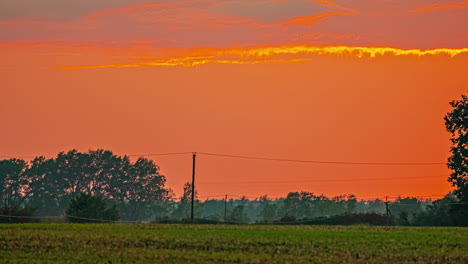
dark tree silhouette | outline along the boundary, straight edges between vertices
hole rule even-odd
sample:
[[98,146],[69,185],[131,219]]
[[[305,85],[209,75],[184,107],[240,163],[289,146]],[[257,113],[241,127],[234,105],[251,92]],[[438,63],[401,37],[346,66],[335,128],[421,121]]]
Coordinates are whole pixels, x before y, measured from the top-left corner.
[[31,190],[28,185],[30,180],[26,172],[28,167],[27,163],[23,160],[17,159],[11,159],[7,160],[0,160],[0,215],[7,216],[24,216],[27,218],[8,217],[0,217],[0,222],[28,222],[33,220],[27,217],[31,216],[35,213],[35,209],[27,204],[27,200],[32,194]]
[[450,175],[449,180],[454,187],[456,187],[455,194],[462,202],[468,202],[468,96],[462,94],[462,99],[450,102],[450,105],[454,108],[445,117],[446,130],[452,134],[451,141],[452,141],[451,156],[448,161],[448,167],[452,170],[452,174]]
[[456,187],[454,193],[459,199],[461,203],[451,205],[450,213],[453,223],[456,225],[468,226],[468,200],[468,96],[462,94],[462,99],[450,102],[450,104],[454,109],[446,115],[445,120],[447,131],[451,133],[452,148],[451,149],[452,154],[448,161],[448,166],[452,171],[449,180],[454,187]]
[[400,197],[390,205],[390,210],[391,214],[395,219],[397,224],[400,225],[407,226],[411,225],[414,218],[417,214],[421,212],[421,202],[416,198],[412,197],[408,197],[404,198]]
[[64,214],[71,200],[82,192],[94,195],[101,195],[106,199],[117,203],[125,220],[151,220],[161,209],[161,203],[170,198],[170,190],[165,189],[166,178],[159,173],[159,167],[152,161],[141,157],[132,164],[128,156],[118,156],[107,150],[98,149],[82,153],[75,150],[59,153],[56,158],[48,159],[39,156],[33,160],[25,175],[29,176],[28,189],[32,194],[29,200],[30,204],[38,208],[41,215],[49,215]]
[[27,163],[23,160],[17,159],[11,159],[7,160],[0,160],[0,194],[1,202],[0,207],[6,208],[13,207],[19,207],[23,205],[26,199],[30,196],[30,192],[27,184],[29,183],[28,176],[26,173],[28,167]]
[[32,195],[29,199],[29,204],[37,209],[38,214],[49,215],[54,215],[60,212],[59,200],[55,198],[58,194],[57,183],[57,179],[53,174],[54,160],[40,156],[32,160],[29,168],[26,173],[28,174],[30,181],[28,186]]
[[71,201],[70,205],[66,212],[66,214],[70,222],[79,223],[87,223],[98,222],[115,221],[120,218],[118,209],[116,205],[109,207],[107,203],[102,195],[93,195],[85,193],[81,193]]
[[[191,200],[192,192],[192,186],[189,182],[185,182],[183,190],[183,194],[180,198],[180,200],[177,206],[174,211],[172,216],[177,219],[184,221],[190,221],[191,205],[192,198]],[[197,191],[195,189],[195,217],[199,217],[202,211],[200,205],[200,201],[196,200],[197,195]]]
[[294,220],[298,218],[298,212],[300,201],[300,193],[298,192],[290,192],[284,200],[283,205],[284,209],[282,210],[284,211],[283,215],[288,219],[294,219]]
[[238,199],[238,204],[233,208],[227,218],[228,222],[230,221],[233,222],[248,222],[249,220],[247,215],[246,212],[247,205],[249,201],[244,195],[239,201]]
[[261,222],[267,222],[275,220],[277,212],[277,205],[273,204],[268,198],[267,195],[266,195],[259,197],[259,206],[258,210],[259,214],[258,215],[260,219]]
[[121,210],[125,215],[127,219],[135,220],[140,219],[145,219],[151,216],[153,209],[161,209],[159,205],[168,200],[170,191],[164,188],[166,180],[165,176],[161,175],[159,172],[159,167],[151,160],[144,158],[140,158],[133,164],[129,164],[125,161],[125,176],[118,181],[108,181],[115,185],[112,189],[115,190],[115,196],[119,195],[123,199],[120,204],[121,206]]

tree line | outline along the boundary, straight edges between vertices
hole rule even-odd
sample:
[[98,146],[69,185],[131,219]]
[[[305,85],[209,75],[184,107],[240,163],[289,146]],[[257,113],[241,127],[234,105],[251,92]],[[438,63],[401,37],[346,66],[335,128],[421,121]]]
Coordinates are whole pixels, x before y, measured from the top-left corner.
[[[464,226],[468,224],[460,213],[454,209],[460,202],[451,192],[443,198],[435,201],[428,199],[422,199],[414,197],[399,197],[393,201],[386,202],[380,199],[358,201],[354,195],[343,195],[332,197],[325,196],[303,191],[304,192],[291,192],[285,197],[270,200],[266,195],[252,200],[245,197],[224,199],[210,199],[203,201],[196,200],[196,209],[195,214],[199,222],[213,223],[222,222],[232,223],[283,224],[339,224],[343,225],[350,224],[389,225],[416,226]],[[182,214],[170,214],[158,219],[158,222],[179,222],[190,222],[190,197],[187,192],[185,198],[181,198],[177,204],[178,208],[186,208],[181,210]]]
[[[192,187],[186,182],[182,197],[175,197],[172,191],[165,186],[166,177],[160,174],[160,169],[151,159],[139,158],[134,162],[127,156],[119,156],[108,150],[97,149],[83,153],[76,150],[60,153],[54,158],[37,157],[29,162],[22,159],[10,159],[0,160],[0,221],[14,221],[6,216],[29,216],[66,215],[70,218],[84,216],[107,217],[129,221],[185,221],[189,220]],[[266,196],[251,200],[244,197],[240,199],[195,201],[196,205],[195,216],[206,221],[271,223],[294,223],[299,221],[303,223],[356,223],[412,225],[468,225],[468,96],[463,95],[461,100],[456,100],[450,103],[453,109],[445,117],[445,127],[451,135],[451,155],[446,165],[453,171],[447,179],[455,188],[453,193],[437,201],[426,201],[411,197],[401,198],[387,205],[382,200],[366,201],[358,201],[354,195],[347,195],[328,197],[308,192],[291,192],[286,197],[278,199],[270,199]]]
[[30,162],[20,159],[14,159],[0,160],[0,182],[1,210],[3,214],[7,213],[28,214],[32,212],[36,215],[64,215],[71,201],[82,192],[93,195],[99,195],[118,206],[121,216],[125,219],[138,219],[147,218],[158,204],[168,201],[171,197],[170,189],[165,188],[166,176],[159,174],[159,167],[151,160],[144,158],[139,158],[133,163],[128,156],[117,156],[111,151],[99,149],[84,153],[74,150],[59,153],[56,157],[48,159],[44,157],[37,157]]
[[[60,153],[53,158],[38,157],[29,162],[21,159],[12,159],[0,160],[0,191],[1,199],[0,214],[16,216],[68,216],[71,222],[87,222],[87,218],[91,219],[180,223],[189,222],[192,189],[189,183],[185,183],[183,193],[179,198],[165,185],[166,177],[160,174],[160,169],[151,159],[139,158],[133,163],[128,156],[117,156],[112,151],[99,149],[83,153],[76,150]],[[463,225],[453,213],[452,206],[460,201],[455,196],[450,195],[438,201],[422,200],[415,198],[400,198],[388,204],[381,200],[358,201],[354,195],[343,195],[331,197],[303,191],[290,193],[284,198],[270,199],[266,195],[253,199],[242,197],[223,199],[209,199],[202,201],[196,198],[195,215],[199,222],[256,223],[266,223],[289,224],[299,222],[303,224],[350,224],[355,223],[413,225]],[[18,219],[1,218],[10,222]]]

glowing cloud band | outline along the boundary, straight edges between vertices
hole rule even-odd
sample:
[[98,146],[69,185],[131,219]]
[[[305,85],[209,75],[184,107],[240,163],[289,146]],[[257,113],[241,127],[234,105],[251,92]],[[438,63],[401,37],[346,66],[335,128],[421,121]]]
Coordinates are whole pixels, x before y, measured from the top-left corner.
[[172,66],[189,67],[193,67],[208,64],[246,64],[244,65],[274,62],[287,63],[295,63],[310,60],[313,55],[319,56],[328,55],[362,58],[374,58],[385,55],[396,56],[436,56],[443,55],[453,57],[464,53],[468,53],[468,48],[463,48],[453,49],[449,48],[429,49],[425,50],[419,49],[402,49],[387,47],[361,47],[339,46],[291,45],[287,46],[251,48],[247,49],[235,48],[218,49],[212,48],[207,48],[193,49],[179,53],[182,55],[167,57],[147,57],[138,61],[121,64],[81,65],[72,65],[53,67],[56,69],[76,69],[99,68],[120,68],[143,67],[168,67]]

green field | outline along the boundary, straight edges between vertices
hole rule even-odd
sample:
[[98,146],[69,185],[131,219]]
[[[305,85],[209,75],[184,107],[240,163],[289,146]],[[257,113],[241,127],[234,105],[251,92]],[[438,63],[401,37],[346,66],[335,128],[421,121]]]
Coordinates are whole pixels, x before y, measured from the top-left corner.
[[401,263],[468,263],[468,228],[371,227],[367,226],[256,226],[244,225],[240,226],[222,225],[154,225],[146,224],[136,225],[102,224],[1,224],[0,229],[0,263],[36,263],[40,262],[59,263],[73,262],[78,263],[263,263]]

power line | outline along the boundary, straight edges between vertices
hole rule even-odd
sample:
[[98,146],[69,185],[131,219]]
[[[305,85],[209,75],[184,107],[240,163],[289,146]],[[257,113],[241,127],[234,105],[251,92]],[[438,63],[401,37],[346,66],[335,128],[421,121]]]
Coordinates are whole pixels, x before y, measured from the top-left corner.
[[[223,157],[232,158],[258,160],[270,161],[287,162],[304,163],[323,164],[346,165],[360,165],[401,166],[421,166],[442,165],[446,165],[446,163],[438,162],[407,162],[409,163],[401,162],[358,162],[336,161],[328,161],[310,160],[288,159],[272,158],[262,157],[248,156],[225,154],[202,152],[196,152],[202,155]],[[180,155],[191,154],[194,152],[170,152],[166,153],[155,153],[133,154],[123,155],[126,156],[133,157],[137,156],[144,157],[157,156]],[[30,155],[1,155],[0,158],[33,158],[38,156]]]
[[[404,203],[392,202],[391,205],[394,206],[418,206],[421,204],[409,203]],[[459,202],[447,203],[441,202],[440,205],[459,205],[468,204],[468,202]],[[431,201],[433,205],[433,203],[435,201]]]
[[391,196],[387,196],[390,198],[402,198],[404,199],[409,197],[410,198],[418,198],[435,197],[443,197],[447,195],[448,194],[437,194],[433,195],[407,195]]
[[[193,152],[170,152],[168,153],[154,153],[140,154],[136,154],[122,155],[124,156],[133,157],[137,156],[141,157],[158,156],[178,155],[190,154]],[[33,156],[35,155],[1,155],[0,158],[33,158],[42,156],[46,156],[44,155],[39,155]],[[54,156],[52,155],[45,155],[48,156]]]
[[[381,200],[387,198],[399,198],[403,199],[410,198],[431,198],[444,197],[448,194],[437,194],[427,195],[407,194],[403,194],[405,195],[391,196],[366,196],[362,197],[358,196],[355,196],[356,199],[363,201],[372,201],[377,199]],[[240,198],[257,199],[264,195],[256,196],[241,195],[229,194],[217,194],[219,195],[213,194],[215,195],[198,196],[195,198],[208,198],[225,197],[226,195],[230,197]],[[332,199],[336,197],[337,197],[341,196],[339,195],[335,196],[326,196],[327,198]],[[280,197],[278,198],[270,198],[273,199],[284,199],[287,197]],[[323,195],[314,195],[317,197],[321,197]]]
[[25,216],[5,215],[0,215],[0,218],[6,218],[27,219],[55,219],[59,220],[67,218],[71,218],[83,220],[93,221],[97,222],[114,223],[129,223],[127,224],[134,223],[143,223],[140,221],[130,221],[110,220],[106,220],[93,218],[89,218],[66,215],[68,216]]
[[34,158],[42,156],[43,156],[45,155],[40,155],[36,156],[32,155],[27,156],[29,155],[4,155],[0,156],[0,158]]
[[226,195],[222,194],[224,195],[215,195],[201,196],[196,196],[196,198],[210,198],[219,197],[223,197]]
[[214,195],[200,196],[196,196],[196,198],[210,198],[221,197],[225,197],[227,195],[228,197],[232,197],[243,198],[256,199],[260,197],[249,196],[241,195],[226,194],[222,194],[224,195]]
[[445,177],[448,175],[442,175],[438,176],[423,176],[407,177],[403,177],[381,178],[372,178],[350,179],[346,179],[324,180],[314,180],[284,181],[258,181],[236,182],[202,182],[199,184],[206,184],[204,185],[211,184],[257,184],[261,183],[263,184],[286,183],[307,183],[330,182],[343,182],[364,181],[368,181],[391,180],[402,180],[413,179],[430,178],[434,178]]
[[411,195],[407,195],[389,196],[383,196],[379,197],[373,196],[357,197],[355,198],[363,199],[371,201],[372,200],[379,199],[379,200],[387,198],[400,198],[404,199],[409,198],[428,198],[441,197],[445,197],[447,194],[426,195],[419,195],[409,194]]
[[307,160],[289,159],[269,158],[263,157],[245,156],[225,154],[212,153],[202,152],[197,152],[198,154],[212,156],[243,159],[259,160],[272,161],[287,162],[306,163],[323,164],[346,165],[369,165],[392,166],[421,166],[442,165],[446,165],[446,163],[434,162],[416,162],[412,163],[396,162],[357,162],[335,161],[329,161]]
[[151,156],[160,156],[177,155],[191,154],[194,152],[174,152],[170,153],[159,153],[141,154],[136,154],[124,155],[127,156],[133,157],[136,156],[144,157]]

